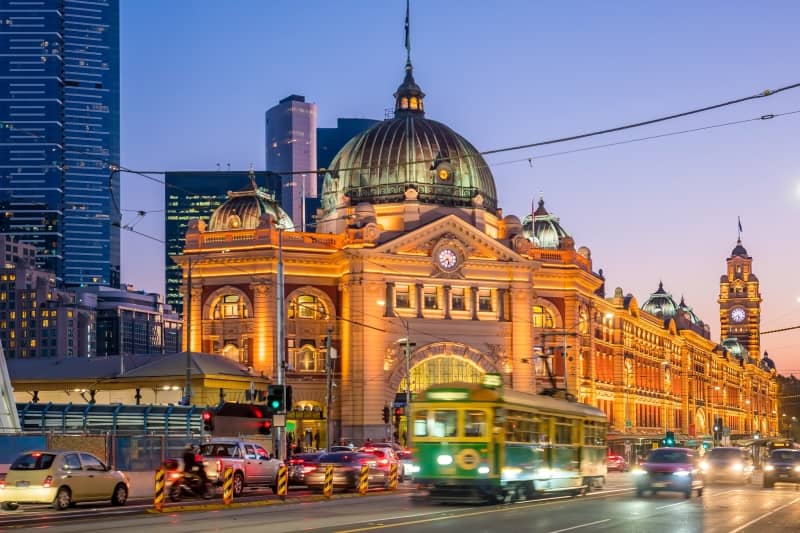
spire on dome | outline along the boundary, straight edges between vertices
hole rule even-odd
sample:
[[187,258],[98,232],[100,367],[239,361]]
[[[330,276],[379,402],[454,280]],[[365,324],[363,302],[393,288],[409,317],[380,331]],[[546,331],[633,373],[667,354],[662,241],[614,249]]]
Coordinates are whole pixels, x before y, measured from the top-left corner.
[[258,186],[256,180],[255,172],[253,163],[251,162],[249,170],[248,176],[251,186],[254,190],[258,190]]
[[411,61],[410,28],[410,0],[407,0],[407,5],[405,23],[405,45],[407,52],[407,60],[405,66],[405,76],[403,82],[394,94],[396,100],[395,111],[395,116],[402,116],[415,115],[424,116],[424,111],[423,100],[425,95],[415,81],[413,75],[413,67]]

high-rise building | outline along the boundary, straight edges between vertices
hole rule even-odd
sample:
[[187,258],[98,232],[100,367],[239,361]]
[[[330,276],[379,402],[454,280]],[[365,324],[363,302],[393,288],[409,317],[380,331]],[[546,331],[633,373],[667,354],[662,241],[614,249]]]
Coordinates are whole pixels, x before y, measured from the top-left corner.
[[54,272],[58,281],[72,286],[119,285],[120,249],[119,175],[111,170],[119,161],[119,3],[115,0],[32,0],[24,2],[0,0],[0,67],[3,73],[0,86],[0,232],[36,246],[36,265]]
[[304,96],[290,95],[266,112],[266,171],[281,174],[281,194],[278,199],[282,207],[290,216],[295,227],[303,229],[310,214],[307,209],[306,199],[317,199],[317,147],[316,138],[317,111],[316,104],[306,102]]
[[214,210],[226,200],[228,191],[236,191],[249,187],[251,183],[251,175],[258,185],[275,197],[280,189],[280,176],[260,171],[197,171],[166,172],[165,177],[165,239],[166,302],[179,314],[183,312],[183,301],[181,293],[181,269],[173,262],[172,257],[182,253],[189,220],[197,219],[209,220]]

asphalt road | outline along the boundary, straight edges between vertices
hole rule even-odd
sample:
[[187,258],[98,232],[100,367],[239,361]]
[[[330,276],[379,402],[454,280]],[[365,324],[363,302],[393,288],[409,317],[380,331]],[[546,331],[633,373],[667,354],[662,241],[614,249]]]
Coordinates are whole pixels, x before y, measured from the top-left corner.
[[169,511],[160,514],[148,513],[138,508],[80,508],[61,513],[33,509],[0,515],[0,528],[30,528],[34,523],[17,521],[23,519],[35,519],[35,524],[54,532],[137,531],[153,528],[192,533],[225,530],[231,532],[273,531],[286,532],[290,531],[356,533],[371,531],[392,532],[450,532],[467,533],[528,531],[549,533],[606,531],[611,532],[682,533],[686,532],[723,533],[800,531],[800,489],[787,485],[763,490],[759,482],[748,486],[718,485],[707,487],[703,496],[685,499],[679,494],[666,493],[640,498],[635,498],[628,474],[611,474],[604,490],[591,492],[588,496],[543,498],[527,502],[477,507],[430,505],[420,494],[408,489],[396,493],[374,492],[364,497],[348,495],[327,502],[295,492],[285,505],[260,494],[251,495],[251,504],[259,506],[219,510]]

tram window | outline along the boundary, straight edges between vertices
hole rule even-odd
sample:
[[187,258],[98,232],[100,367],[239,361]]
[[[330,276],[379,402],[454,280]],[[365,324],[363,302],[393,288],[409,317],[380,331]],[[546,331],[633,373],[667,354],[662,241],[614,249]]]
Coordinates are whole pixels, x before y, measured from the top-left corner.
[[413,426],[414,436],[420,437],[424,437],[428,435],[427,424],[427,417],[428,415],[427,411],[418,411],[415,415]]
[[465,411],[465,437],[482,437],[486,436],[486,429],[487,425],[486,421],[487,417],[485,411],[470,410]]
[[436,410],[434,413],[431,430],[430,432],[432,437],[453,437],[457,435],[457,410]]

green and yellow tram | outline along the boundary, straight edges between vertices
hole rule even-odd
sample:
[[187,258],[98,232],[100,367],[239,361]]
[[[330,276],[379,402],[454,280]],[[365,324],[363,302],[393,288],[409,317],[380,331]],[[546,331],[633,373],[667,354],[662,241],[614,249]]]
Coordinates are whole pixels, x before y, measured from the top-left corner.
[[588,405],[547,396],[529,394],[472,384],[443,384],[426,389],[412,402],[410,417],[413,449],[419,469],[416,478],[421,485],[429,489],[431,499],[438,501],[502,501],[508,497],[529,498],[542,493],[564,491],[581,494],[593,486],[600,486],[605,482],[607,446],[606,440],[607,418],[601,410]]

